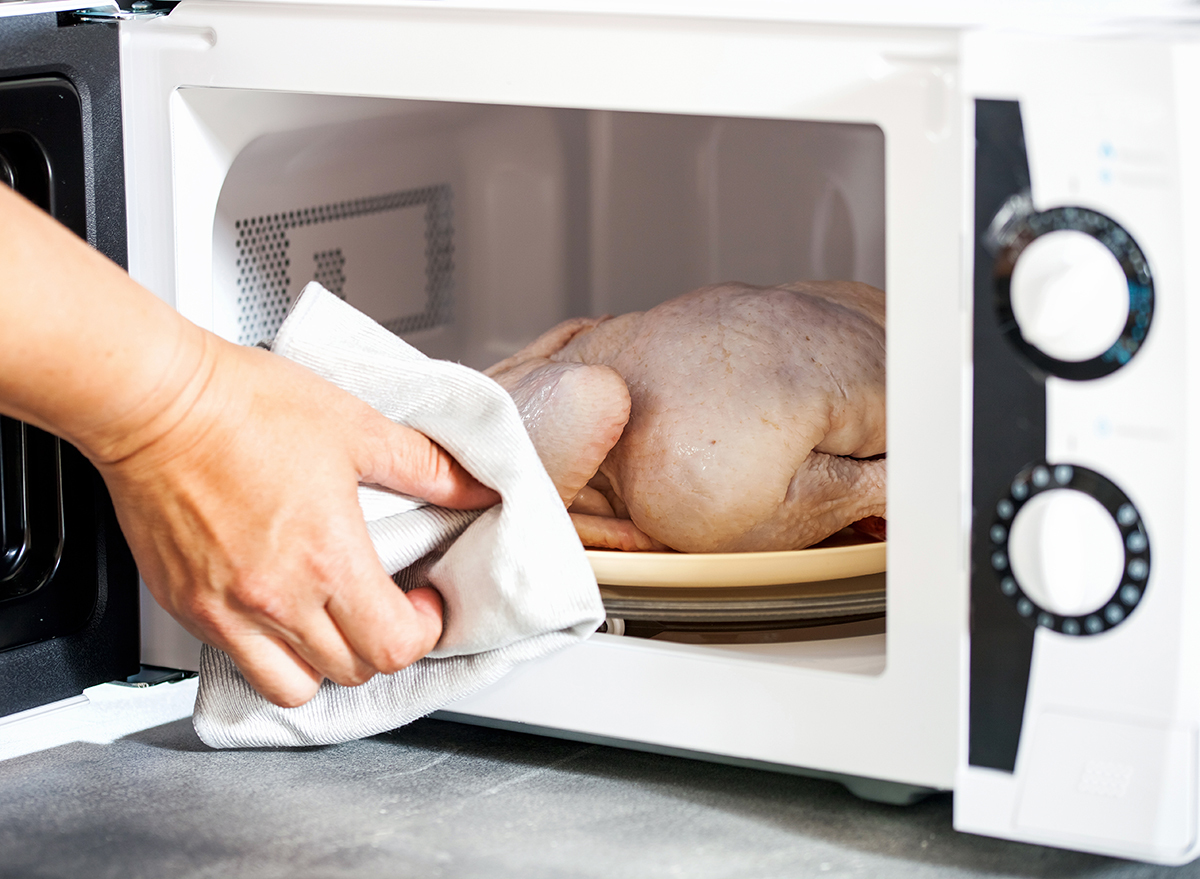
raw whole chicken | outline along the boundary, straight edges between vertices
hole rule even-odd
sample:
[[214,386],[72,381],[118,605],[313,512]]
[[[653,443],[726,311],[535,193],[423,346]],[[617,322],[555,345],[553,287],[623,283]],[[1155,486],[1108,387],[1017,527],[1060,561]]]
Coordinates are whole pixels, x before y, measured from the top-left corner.
[[532,441],[571,515],[584,545],[616,549],[703,552],[787,550],[805,548],[862,519],[878,524],[886,514],[885,312],[884,292],[864,284],[848,282],[799,282],[774,288],[728,283],[693,291],[646,311],[609,318],[577,318],[562,323],[513,356],[486,370],[513,396]]

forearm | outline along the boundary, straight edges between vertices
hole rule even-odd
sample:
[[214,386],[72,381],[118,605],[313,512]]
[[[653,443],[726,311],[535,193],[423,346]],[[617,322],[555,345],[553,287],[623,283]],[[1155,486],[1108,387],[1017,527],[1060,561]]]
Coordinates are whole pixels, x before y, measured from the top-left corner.
[[32,423],[72,441],[97,463],[122,459],[165,432],[186,413],[203,386],[218,342],[130,279],[124,271],[6,187],[0,185],[0,265],[5,270],[0,327],[0,412]]

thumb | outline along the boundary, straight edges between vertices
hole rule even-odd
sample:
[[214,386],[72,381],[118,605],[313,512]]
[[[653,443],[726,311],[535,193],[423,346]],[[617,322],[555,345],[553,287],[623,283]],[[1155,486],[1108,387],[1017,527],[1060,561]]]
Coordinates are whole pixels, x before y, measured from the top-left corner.
[[361,435],[357,464],[360,481],[378,485],[445,507],[457,509],[479,509],[495,505],[501,499],[495,491],[481,483],[443,448],[418,431],[391,421],[381,414],[374,411],[370,426]]

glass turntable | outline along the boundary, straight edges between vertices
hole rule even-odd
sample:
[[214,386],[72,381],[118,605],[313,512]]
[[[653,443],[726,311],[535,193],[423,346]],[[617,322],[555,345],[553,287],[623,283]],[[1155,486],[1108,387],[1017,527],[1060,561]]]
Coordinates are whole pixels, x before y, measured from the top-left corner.
[[732,553],[625,552],[605,550],[587,550],[609,618],[606,624],[610,633],[649,637],[665,632],[747,633],[793,630],[882,619],[886,609],[886,543],[847,529],[810,548],[795,551]]

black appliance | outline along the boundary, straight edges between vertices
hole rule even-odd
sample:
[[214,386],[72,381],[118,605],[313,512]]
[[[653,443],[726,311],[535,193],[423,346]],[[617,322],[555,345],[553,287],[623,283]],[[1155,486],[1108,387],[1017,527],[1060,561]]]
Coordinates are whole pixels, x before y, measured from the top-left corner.
[[[86,687],[135,674],[139,670],[138,577],[131,555],[122,537],[106,489],[96,470],[69,443],[9,418],[0,418],[0,717],[79,694]],[[126,266],[126,234],[117,25],[58,12],[36,12],[4,16],[0,9],[0,182],[13,187],[120,265]]]

